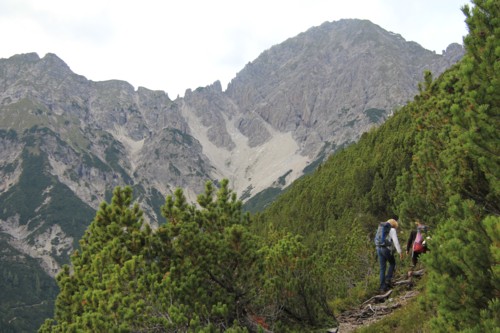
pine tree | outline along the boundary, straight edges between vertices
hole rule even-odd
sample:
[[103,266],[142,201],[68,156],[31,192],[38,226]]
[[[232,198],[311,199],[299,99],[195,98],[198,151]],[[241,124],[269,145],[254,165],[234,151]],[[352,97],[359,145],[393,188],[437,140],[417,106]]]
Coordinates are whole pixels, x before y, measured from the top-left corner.
[[277,331],[289,331],[295,328],[298,332],[306,326],[308,331],[315,327],[329,327],[335,324],[335,318],[327,302],[326,286],[318,266],[318,256],[312,255],[310,250],[301,242],[301,237],[287,233],[283,235],[274,234],[274,242],[264,249],[266,256],[263,275],[263,298],[258,314],[274,325],[273,329]]
[[[481,311],[487,310],[491,301],[497,298],[500,285],[498,272],[493,271],[494,261],[492,250],[498,251],[498,230],[494,231],[497,235],[487,232],[485,222],[479,218],[480,214],[472,201],[464,201],[458,197],[454,197],[454,206],[450,207],[451,213],[450,219],[441,223],[431,244],[435,244],[422,260],[430,270],[428,286],[428,301],[437,311],[437,316],[431,320],[433,329],[438,332],[445,332],[458,331],[476,326],[480,321]],[[497,216],[496,223],[500,222]]]
[[157,282],[154,278],[161,277],[162,268],[157,263],[158,254],[150,250],[156,247],[151,229],[143,222],[142,213],[137,204],[132,205],[132,189],[128,187],[122,188],[118,187],[114,190],[111,204],[102,202],[94,220],[88,228],[80,242],[80,250],[75,252],[71,258],[72,267],[66,266],[57,277],[60,293],[57,298],[54,319],[46,321],[40,332],[97,331],[131,330],[147,326],[148,316],[155,312],[156,302],[151,288]]
[[244,327],[248,322],[253,311],[252,306],[260,279],[262,258],[259,254],[260,245],[258,239],[248,231],[249,215],[242,213],[240,201],[236,200],[236,195],[228,189],[228,180],[223,180],[216,195],[212,184],[207,182],[205,193],[197,197],[200,209],[195,206],[186,204],[186,200],[181,190],[176,191],[175,198],[168,196],[162,212],[168,221],[164,231],[172,241],[173,254],[170,271],[165,286],[169,297],[172,301],[169,311],[176,314],[174,320],[177,326],[189,330],[208,328],[219,330],[225,330],[233,326],[234,321]]
[[476,0],[473,7],[466,6],[463,8],[469,33],[464,40],[468,56],[463,61],[462,71],[467,95],[465,99],[467,103],[460,113],[460,108],[455,107],[453,120],[461,129],[460,141],[466,151],[477,161],[478,169],[484,176],[485,181],[481,182],[480,186],[486,187],[483,191],[473,190],[468,193],[474,201],[481,194],[485,194],[483,204],[491,214],[500,214],[500,144],[500,134],[499,130],[500,126],[500,63],[500,6],[496,0]]

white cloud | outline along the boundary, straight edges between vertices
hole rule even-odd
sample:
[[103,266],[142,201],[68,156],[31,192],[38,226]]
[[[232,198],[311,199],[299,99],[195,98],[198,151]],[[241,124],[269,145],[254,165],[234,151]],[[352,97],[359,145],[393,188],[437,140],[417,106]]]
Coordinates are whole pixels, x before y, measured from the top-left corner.
[[0,57],[6,58],[19,53],[36,52],[42,57],[48,52],[55,53],[69,65],[74,72],[95,81],[118,79],[127,81],[133,85],[166,91],[173,98],[184,93],[185,89],[208,85],[219,79],[225,86],[245,64],[253,60],[262,52],[270,47],[326,21],[333,21],[343,18],[355,18],[368,19],[385,29],[401,34],[405,39],[415,41],[426,48],[440,53],[450,42],[460,42],[466,32],[463,14],[459,10],[466,1],[458,0],[369,0],[365,1],[311,0],[255,0],[251,1],[219,0],[206,1],[200,0],[167,1],[155,0],[144,0],[140,2],[128,0],[43,0],[3,0],[0,4],[0,29],[3,33]]

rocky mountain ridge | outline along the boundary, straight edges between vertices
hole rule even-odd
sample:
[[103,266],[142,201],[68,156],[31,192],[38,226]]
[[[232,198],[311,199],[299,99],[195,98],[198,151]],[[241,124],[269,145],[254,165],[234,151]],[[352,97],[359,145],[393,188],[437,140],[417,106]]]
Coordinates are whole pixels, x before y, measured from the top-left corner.
[[464,55],[462,46],[452,43],[441,56],[365,20],[342,20],[322,24],[270,48],[243,68],[223,91],[220,82],[193,90],[188,89],[184,97],[171,100],[165,92],[140,87],[136,90],[127,82],[114,80],[94,82],[72,72],[69,66],[52,53],[40,58],[36,53],[17,55],[0,60],[0,259],[3,263],[39,261],[36,273],[54,276],[73,250],[100,202],[109,198],[116,185],[131,185],[150,223],[162,222],[159,209],[167,195],[180,186],[191,200],[202,191],[205,181],[228,178],[235,192],[243,199],[248,199],[269,188],[284,188],[331,153],[356,140],[369,129],[380,124],[398,108],[415,95],[425,69],[438,75]]

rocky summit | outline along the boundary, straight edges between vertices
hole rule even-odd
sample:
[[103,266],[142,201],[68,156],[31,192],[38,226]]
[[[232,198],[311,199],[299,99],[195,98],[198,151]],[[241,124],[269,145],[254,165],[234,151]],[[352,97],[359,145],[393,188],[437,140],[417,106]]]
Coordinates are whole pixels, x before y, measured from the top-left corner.
[[205,182],[227,178],[235,192],[245,201],[270,188],[281,189],[318,165],[326,156],[355,141],[365,132],[381,123],[402,105],[413,98],[427,69],[437,76],[459,60],[464,52],[462,45],[452,44],[441,54],[437,54],[365,20],[341,20],[322,24],[268,49],[242,69],[224,90],[218,81],[209,86],[186,91],[183,98],[170,99],[166,92],[134,87],[127,82],[114,80],[95,82],[73,72],[68,65],[54,54],[47,54],[41,58],[36,53],[15,55],[0,61],[0,263],[4,269],[2,284],[7,296],[0,301],[0,324],[16,318],[36,327],[52,306],[56,291],[53,278],[68,259],[101,202],[109,199],[114,186],[130,185],[146,214],[146,220],[155,225],[162,222],[160,208],[166,196],[180,186],[191,201],[202,191]]

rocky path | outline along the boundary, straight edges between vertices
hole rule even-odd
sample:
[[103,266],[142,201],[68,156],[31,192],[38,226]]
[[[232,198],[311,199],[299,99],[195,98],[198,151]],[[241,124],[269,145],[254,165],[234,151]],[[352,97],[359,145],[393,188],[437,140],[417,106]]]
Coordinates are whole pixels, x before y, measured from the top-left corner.
[[[347,333],[355,331],[358,328],[372,324],[382,319],[397,309],[405,306],[410,300],[418,295],[419,291],[413,289],[414,283],[414,278],[422,276],[424,272],[422,269],[418,271],[409,272],[407,277],[400,279],[395,282],[395,289],[391,290],[384,294],[374,296],[369,299],[356,308],[351,309],[344,312],[337,316],[339,323],[338,328],[331,329],[329,332]],[[400,289],[397,296],[393,296],[394,290]]]

